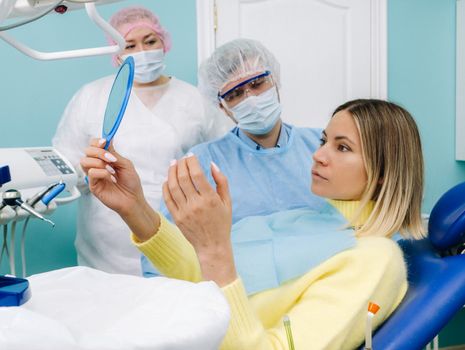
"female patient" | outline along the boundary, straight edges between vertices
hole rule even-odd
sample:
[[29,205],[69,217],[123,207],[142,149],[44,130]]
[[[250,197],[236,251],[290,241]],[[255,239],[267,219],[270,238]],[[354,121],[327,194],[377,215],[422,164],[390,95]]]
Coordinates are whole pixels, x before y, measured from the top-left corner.
[[[95,140],[80,163],[90,178],[90,189],[103,203],[118,212],[132,230],[134,243],[165,276],[194,281],[213,280],[221,287],[231,307],[231,322],[221,349],[287,349],[286,333],[282,321],[284,315],[289,315],[296,349],[353,349],[362,344],[367,303],[373,301],[382,306],[375,319],[376,327],[388,317],[399,304],[407,289],[406,269],[400,248],[389,237],[398,232],[405,237],[419,238],[423,236],[420,213],[423,179],[423,164],[420,138],[415,122],[408,112],[395,104],[378,100],[353,100],[337,108],[322,135],[320,149],[314,154],[311,188],[315,194],[328,198],[329,205],[346,219],[346,227],[339,227],[341,240],[346,239],[348,229],[356,238],[353,245],[331,255],[303,273],[274,287],[249,294],[237,268],[242,263],[234,252],[231,230],[231,206],[227,180],[215,164],[210,167],[216,183],[216,190],[209,185],[195,157],[186,157],[171,164],[167,181],[163,188],[165,202],[177,225],[171,224],[147,204],[132,163],[118,154],[113,148],[108,149],[118,159],[111,163],[102,142]],[[116,172],[113,176],[106,168],[109,163]],[[260,261],[248,268],[259,271]],[[275,243],[275,249],[279,251],[279,244]]]

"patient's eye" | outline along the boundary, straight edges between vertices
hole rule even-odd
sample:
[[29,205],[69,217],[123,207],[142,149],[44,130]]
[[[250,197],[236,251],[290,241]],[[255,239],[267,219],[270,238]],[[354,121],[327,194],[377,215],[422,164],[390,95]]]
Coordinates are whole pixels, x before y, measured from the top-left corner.
[[338,144],[338,150],[342,152],[347,152],[351,151],[350,147],[348,147],[348,146],[344,144],[340,144],[339,146]]

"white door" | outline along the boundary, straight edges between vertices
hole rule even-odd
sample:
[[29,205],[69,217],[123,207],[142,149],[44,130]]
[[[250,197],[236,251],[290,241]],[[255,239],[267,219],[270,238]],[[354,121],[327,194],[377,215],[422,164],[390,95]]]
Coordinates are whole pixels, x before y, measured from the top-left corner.
[[301,126],[324,127],[335,107],[349,99],[360,98],[386,98],[386,0],[197,0],[198,22],[199,62],[208,57],[215,48],[230,40],[241,37],[259,40],[274,53],[281,65],[281,77],[282,87],[280,93],[283,106],[282,118],[286,122]]

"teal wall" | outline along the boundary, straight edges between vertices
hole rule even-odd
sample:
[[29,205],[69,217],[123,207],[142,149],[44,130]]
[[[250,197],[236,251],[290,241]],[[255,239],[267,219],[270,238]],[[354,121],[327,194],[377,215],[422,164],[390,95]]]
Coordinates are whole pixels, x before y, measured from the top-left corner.
[[[450,187],[465,180],[465,162],[458,162],[454,160],[455,130],[455,0],[388,0],[388,94],[390,99],[400,103],[410,110],[418,122],[423,141],[426,167],[426,184],[424,211],[428,212],[442,193]],[[32,60],[0,40],[1,65],[0,70],[0,147],[40,146],[49,145],[64,107],[72,95],[82,84],[113,72],[108,56],[48,62]],[[119,8],[134,4],[140,4],[150,8],[160,15],[162,22],[172,35],[174,46],[167,59],[167,72],[192,83],[196,83],[196,41],[195,0],[147,0],[133,1],[128,0],[118,3],[99,7],[100,12],[106,19]],[[75,11],[62,16],[53,14],[27,26],[14,30],[9,33],[39,50],[57,50],[104,45],[105,41],[101,33],[89,20],[84,11]],[[28,233],[27,242],[28,272],[34,273],[76,264],[73,245],[76,205],[59,208],[53,217],[58,226],[53,230],[42,222],[33,222]],[[5,263],[0,266],[0,272],[6,272]]]
[[[424,211],[429,212],[436,201],[444,191],[456,184],[465,181],[465,162],[455,161],[455,80],[456,0],[388,0],[388,94],[390,99],[400,103],[410,110],[418,122],[423,142],[426,170],[426,187],[424,203]],[[463,330],[465,311],[461,310],[439,335],[439,343],[441,347],[465,344],[465,334]]]
[[417,120],[422,138],[426,165],[426,186],[424,202],[424,211],[428,213],[442,193],[455,184],[465,181],[465,162],[455,161],[455,36],[456,11],[455,0],[388,0],[388,95],[390,99],[403,105],[412,113]]
[[[110,56],[105,56],[46,62],[35,60],[24,55],[0,39],[0,148],[7,147],[48,146],[65,106],[73,94],[85,83],[114,72],[115,68],[111,65]],[[196,33],[195,0],[145,0],[133,1],[128,0],[117,3],[98,7],[99,13],[107,19],[120,8],[131,5],[144,5],[158,14],[163,25],[172,34],[173,46],[167,57],[167,73],[195,84],[197,63],[196,48]],[[10,35],[38,50],[46,51],[63,50],[106,45],[106,41],[102,33],[90,20],[84,11],[72,11],[63,15],[51,14],[31,24],[9,31]],[[76,264],[76,256],[73,245],[75,228],[76,203],[58,209],[51,218],[57,223],[55,229],[51,229],[46,223],[32,221],[29,228],[26,243],[28,274],[46,271]],[[0,266],[0,273],[8,272],[5,260]],[[21,266],[17,258],[17,268]],[[19,259],[19,250],[16,255]]]
[[[418,122],[423,141],[426,166],[426,188],[424,204],[424,211],[429,212],[440,195],[450,187],[465,180],[465,162],[454,161],[455,130],[455,0],[388,0],[388,93],[390,99],[400,103],[410,110]],[[42,146],[49,145],[64,107],[72,95],[82,84],[113,72],[108,56],[48,62],[37,61],[23,55],[0,40],[0,147]],[[167,59],[167,72],[192,83],[196,83],[196,41],[195,0],[149,0],[127,1],[99,7],[100,13],[107,19],[117,9],[132,4],[140,4],[150,8],[160,15],[163,24],[172,33],[174,46]],[[33,222],[28,232],[27,243],[28,272],[30,274],[76,264],[76,258],[73,245],[76,205],[72,204],[59,209],[52,217],[58,223],[54,231],[42,222]],[[51,15],[25,27],[14,30],[10,34],[40,50],[68,49],[101,45],[106,44],[100,31],[91,24],[82,10],[63,15]],[[441,345],[459,344],[463,340],[452,322],[441,339]],[[0,267],[0,272],[6,273],[6,266],[4,262]],[[463,315],[459,314],[456,320],[463,320]]]

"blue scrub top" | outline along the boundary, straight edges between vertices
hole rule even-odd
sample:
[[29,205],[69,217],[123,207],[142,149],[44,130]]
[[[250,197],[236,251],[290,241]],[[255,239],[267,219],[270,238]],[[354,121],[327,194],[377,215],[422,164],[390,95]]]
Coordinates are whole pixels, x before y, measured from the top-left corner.
[[[307,128],[299,128],[283,123],[283,125],[277,147],[271,148],[261,148],[238,128],[234,128],[223,137],[219,139],[194,146],[190,151],[197,156],[204,172],[212,186],[216,187],[210,171],[210,164],[212,160],[217,165],[228,180],[232,203],[233,224],[245,217],[270,214],[281,211],[302,208],[320,210],[327,203],[324,199],[313,194],[310,189],[312,160],[312,155],[320,147],[321,129]],[[144,256],[142,262],[143,272],[145,276],[153,275],[153,268],[148,260]],[[165,205],[161,203],[160,210],[169,220],[173,220]]]

